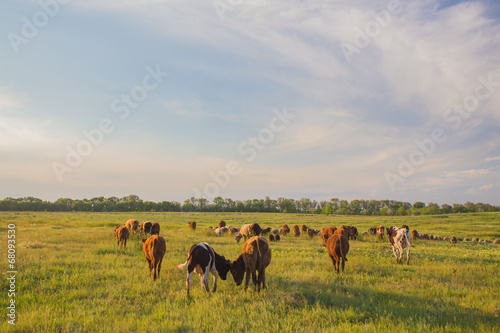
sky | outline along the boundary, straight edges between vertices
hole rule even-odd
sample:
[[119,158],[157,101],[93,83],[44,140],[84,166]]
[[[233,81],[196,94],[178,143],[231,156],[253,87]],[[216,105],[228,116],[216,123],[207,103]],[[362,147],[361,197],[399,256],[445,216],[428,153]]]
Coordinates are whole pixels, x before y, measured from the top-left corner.
[[308,198],[316,200],[343,199],[390,199],[409,202],[464,203],[468,201],[500,205],[500,3],[492,0],[470,1],[349,0],[315,1],[283,0],[269,1],[223,0],[209,1],[111,0],[3,0],[0,9],[0,198],[32,196],[47,200],[137,195],[144,200],[182,202],[190,197],[248,199],[269,197]]

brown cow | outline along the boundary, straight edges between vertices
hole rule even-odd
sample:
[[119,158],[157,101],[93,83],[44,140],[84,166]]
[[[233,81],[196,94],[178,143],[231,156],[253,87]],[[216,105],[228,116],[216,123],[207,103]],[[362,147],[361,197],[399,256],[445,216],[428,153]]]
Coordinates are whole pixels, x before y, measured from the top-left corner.
[[418,239],[419,237],[419,232],[418,234],[417,230],[413,229],[415,230],[412,230],[412,238],[414,239]]
[[337,234],[328,237],[327,245],[327,249],[333,264],[336,273],[339,273],[340,267],[340,261],[342,258],[342,272],[344,272],[345,262],[347,260],[346,256],[349,250],[349,242],[347,237],[343,235]]
[[303,233],[307,233],[309,228],[304,224],[301,226],[301,230]]
[[328,237],[334,234],[335,230],[338,229],[334,226],[330,227],[328,227],[322,228],[321,232],[321,236],[323,241],[322,245],[326,247]]
[[274,240],[275,242],[275,238],[273,234],[270,234],[269,237],[269,241],[273,242]]
[[123,245],[126,249],[126,244],[127,240],[129,237],[129,229],[124,225],[120,226],[115,227],[115,236],[117,240],[117,245],[119,246]]
[[270,233],[271,231],[271,227],[266,227],[268,228],[263,228],[261,234],[261,236],[264,236]]
[[151,234],[152,223],[148,221],[143,221],[145,222],[142,222],[139,229],[140,229],[140,233],[145,235],[146,234],[148,233]]
[[372,228],[374,227],[368,229],[368,233],[371,235],[375,235],[376,233],[376,228]]
[[309,237],[312,238],[317,234],[315,229],[309,228],[307,231]]
[[194,232],[196,229],[196,223],[195,221],[191,221],[190,223],[189,221],[189,228],[193,230]]
[[355,226],[351,226],[350,229],[350,236],[349,238],[353,240],[357,240],[356,239],[358,235],[358,231],[356,227]]
[[333,234],[336,235],[342,235],[349,239],[350,232],[350,228],[346,226],[343,226],[336,230],[335,230]]
[[300,230],[298,226],[296,225],[295,224],[292,228],[292,232],[296,237],[300,237]]
[[383,239],[385,231],[385,230],[384,226],[379,226],[376,228],[376,232],[377,234],[379,239]]
[[135,234],[137,231],[139,224],[139,222],[135,219],[130,219],[126,221],[125,226],[131,231]]
[[151,231],[151,235],[159,235],[160,231],[160,227],[159,223],[156,222],[152,224]]
[[[254,236],[245,242],[242,252],[232,264],[231,273],[237,286],[239,286],[242,282],[246,272],[245,289],[247,290],[251,274],[255,292],[256,288],[260,293],[260,287],[262,282],[262,288],[266,289],[265,278],[265,269],[270,263],[272,254],[267,241],[264,237]],[[257,270],[259,274],[257,278]]]
[[143,243],[143,251],[147,260],[151,278],[151,271],[154,270],[153,280],[160,277],[161,264],[166,251],[166,245],[165,241],[163,237],[158,235],[153,235],[146,239],[142,239]]
[[226,226],[226,222],[222,220],[219,222],[219,227],[225,227]]
[[284,224],[281,228],[280,233],[285,236],[289,233],[290,233],[290,227],[289,229],[288,225]]

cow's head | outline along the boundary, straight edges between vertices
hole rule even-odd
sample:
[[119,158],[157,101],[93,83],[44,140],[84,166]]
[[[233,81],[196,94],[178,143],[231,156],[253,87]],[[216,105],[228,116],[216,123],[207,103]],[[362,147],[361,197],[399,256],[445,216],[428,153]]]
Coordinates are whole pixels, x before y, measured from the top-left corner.
[[245,266],[244,261],[242,255],[241,255],[232,263],[232,267],[230,269],[231,274],[237,286],[241,285],[242,282],[244,277],[245,271]]
[[219,257],[221,258],[216,259],[216,267],[218,274],[222,280],[226,280],[227,278],[227,274],[230,270],[233,265],[231,261],[224,258],[224,256]]
[[235,242],[238,243],[239,243],[239,242],[242,237],[243,236],[239,233],[241,232],[238,232],[235,237]]

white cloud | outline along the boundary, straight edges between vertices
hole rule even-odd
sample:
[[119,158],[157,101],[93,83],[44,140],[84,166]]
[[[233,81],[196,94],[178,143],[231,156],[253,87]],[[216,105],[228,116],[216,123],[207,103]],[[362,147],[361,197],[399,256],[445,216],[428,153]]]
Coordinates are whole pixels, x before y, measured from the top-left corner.
[[472,178],[484,176],[489,175],[493,172],[492,171],[488,169],[472,169],[468,170],[454,171],[445,172],[444,175],[445,177],[460,178]]

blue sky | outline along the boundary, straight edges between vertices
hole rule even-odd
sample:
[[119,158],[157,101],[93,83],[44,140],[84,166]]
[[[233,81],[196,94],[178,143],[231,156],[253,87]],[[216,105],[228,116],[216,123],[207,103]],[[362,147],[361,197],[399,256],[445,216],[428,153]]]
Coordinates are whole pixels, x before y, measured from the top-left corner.
[[[211,1],[136,1],[58,0],[31,1],[7,0],[0,5],[0,177],[0,198],[32,195],[47,200],[135,194],[148,201],[183,200],[200,193],[211,200],[215,196],[238,199],[289,197],[325,200],[335,197],[346,199],[387,199],[444,203],[485,202],[500,204],[500,5],[493,1],[258,1],[219,1],[217,10]],[[83,133],[95,133],[94,143]],[[104,120],[106,132],[98,129]]]

